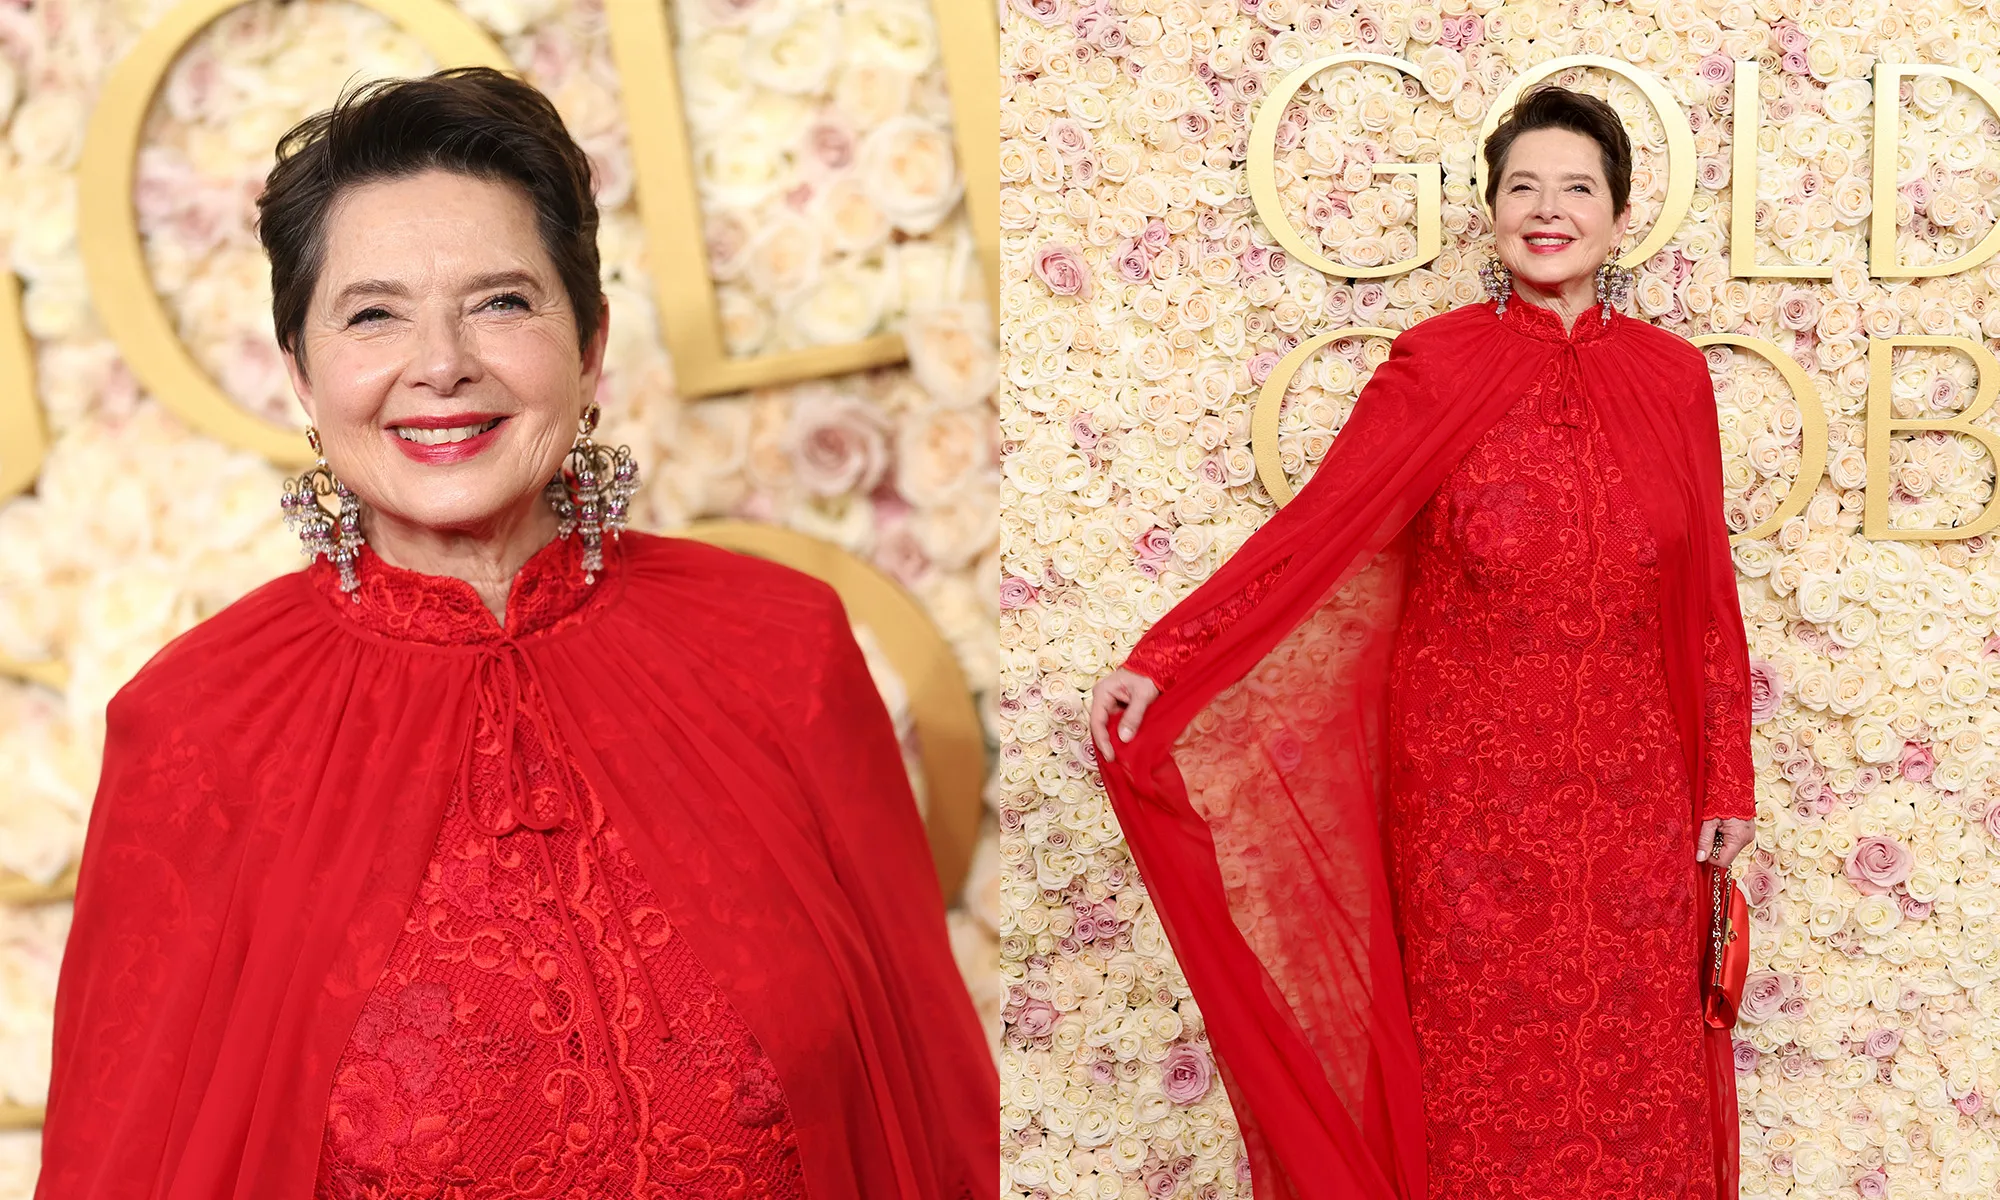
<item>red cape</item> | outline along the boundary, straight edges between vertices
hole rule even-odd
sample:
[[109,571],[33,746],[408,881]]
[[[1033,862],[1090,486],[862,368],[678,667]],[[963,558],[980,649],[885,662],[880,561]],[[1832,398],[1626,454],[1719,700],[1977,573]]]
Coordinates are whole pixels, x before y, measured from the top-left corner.
[[[1703,734],[1704,632],[1712,620],[1741,680],[1749,673],[1722,503],[1718,423],[1705,356],[1679,336],[1621,315],[1585,311],[1569,336],[1546,310],[1497,312],[1491,302],[1457,308],[1398,335],[1310,483],[1139,642],[1127,664],[1162,686],[1138,733],[1102,771],[1124,833],[1206,1022],[1249,1150],[1256,1191],[1308,1200],[1423,1200],[1425,1118],[1380,833],[1387,671],[1401,597],[1402,531],[1474,442],[1530,388],[1547,389],[1546,403],[1582,396],[1593,405],[1621,467],[1636,483],[1661,556],[1662,631],[1669,689],[1698,815],[1709,782]],[[1737,1113],[1729,1032],[1710,1030],[1705,1046],[1720,1197],[1736,1197]],[[1258,913],[1233,911],[1231,899],[1250,896],[1266,906]],[[1732,811],[1752,811],[1745,796],[1731,798]]]
[[[473,726],[474,674],[493,648],[390,639],[355,625],[302,572],[275,580],[167,646],[110,704],[105,764],[82,859],[75,918],[58,988],[53,1074],[38,1195],[46,1200],[277,1198],[311,1194],[335,1064],[405,920]],[[997,1196],[998,1078],[948,947],[942,900],[892,729],[835,595],[809,576],[692,542],[627,534],[579,618],[514,640],[541,680],[557,724],[652,888],[778,1069],[795,1123],[806,1185],[815,1198],[947,1200]]]

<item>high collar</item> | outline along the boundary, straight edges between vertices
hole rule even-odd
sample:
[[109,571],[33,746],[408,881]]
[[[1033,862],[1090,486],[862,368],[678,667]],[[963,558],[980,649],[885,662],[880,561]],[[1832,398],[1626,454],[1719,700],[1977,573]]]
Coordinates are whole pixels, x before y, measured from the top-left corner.
[[1502,325],[1514,331],[1539,340],[1558,343],[1581,344],[1597,340],[1611,333],[1625,317],[1613,310],[1608,324],[1602,317],[1602,303],[1591,305],[1578,315],[1571,329],[1565,331],[1561,318],[1551,309],[1528,300],[1517,291],[1510,296],[1504,313],[1498,317]]
[[610,594],[620,559],[616,543],[607,539],[604,566],[593,585],[584,581],[582,536],[553,538],[522,566],[511,582],[504,630],[469,583],[453,577],[427,574],[392,565],[364,545],[357,568],[358,588],[352,595],[340,592],[337,572],[326,559],[316,560],[308,570],[309,579],[345,617],[376,633],[399,640],[436,645],[470,645],[489,644],[553,629],[582,618],[591,602]]

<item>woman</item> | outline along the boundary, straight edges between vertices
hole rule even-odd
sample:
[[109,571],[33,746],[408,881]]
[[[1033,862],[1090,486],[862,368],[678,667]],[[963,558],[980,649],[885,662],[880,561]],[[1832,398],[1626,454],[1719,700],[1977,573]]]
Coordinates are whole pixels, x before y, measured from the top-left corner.
[[546,99],[525,84],[483,68],[365,86],[287,134],[259,205],[279,339],[324,458],[285,502],[316,561],[250,595],[165,648],[115,699],[59,992],[42,1198],[143,1197],[966,1197],[995,1195],[997,1078],[947,947],[942,904],[893,734],[835,596],[809,577],[688,542],[617,533],[635,480],[628,457],[589,442],[606,339],[588,164]]
[[1724,524],[1718,428],[1705,358],[1681,338],[1611,311],[1609,257],[1627,225],[1631,145],[1608,105],[1555,86],[1526,95],[1484,147],[1498,258],[1490,300],[1426,320],[1397,337],[1313,480],[1208,582],[1171,612],[1094,691],[1092,718],[1109,793],[1219,1051],[1260,1194],[1448,1200],[1475,1197],[1734,1198],[1736,1113],[1727,1032],[1704,1030],[1700,980],[1710,923],[1701,862],[1724,868],[1754,833],[1745,648]]

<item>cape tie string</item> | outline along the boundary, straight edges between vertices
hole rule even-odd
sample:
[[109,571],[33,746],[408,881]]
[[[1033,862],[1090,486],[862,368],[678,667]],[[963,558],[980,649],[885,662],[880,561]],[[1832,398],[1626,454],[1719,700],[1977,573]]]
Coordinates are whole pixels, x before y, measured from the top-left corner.
[[[560,749],[559,738],[545,710],[545,692],[532,662],[516,641],[509,638],[482,647],[475,661],[473,684],[476,704],[474,728],[467,741],[461,779],[472,820],[481,831],[498,837],[521,825],[545,832],[559,827],[569,814],[580,811],[570,769]],[[497,800],[476,785],[476,775],[482,773],[479,760],[486,760],[503,777]]]
[[1581,428],[1586,424],[1581,391],[1581,376],[1580,361],[1575,343],[1566,340],[1561,345],[1557,358],[1555,378],[1538,396],[1541,417],[1548,423]]

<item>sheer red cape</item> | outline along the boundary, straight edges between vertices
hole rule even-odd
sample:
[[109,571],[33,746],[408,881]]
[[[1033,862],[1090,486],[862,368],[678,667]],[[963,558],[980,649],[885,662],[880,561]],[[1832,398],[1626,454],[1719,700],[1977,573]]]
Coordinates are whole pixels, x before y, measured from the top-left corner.
[[[1398,335],[1310,483],[1142,639],[1126,664],[1162,686],[1139,731],[1101,772],[1126,838],[1205,1020],[1244,1136],[1257,1194],[1319,1200],[1421,1200],[1425,1193],[1425,1116],[1381,839],[1389,659],[1402,599],[1405,528],[1468,448],[1531,388],[1558,404],[1588,399],[1622,468],[1636,483],[1661,556],[1662,632],[1669,692],[1698,812],[1751,813],[1751,796],[1710,797],[1703,735],[1705,629],[1713,622],[1740,681],[1748,678],[1744,638],[1721,504],[1723,488],[1716,407],[1704,356],[1684,339],[1638,320],[1586,311],[1569,334],[1547,310],[1498,316],[1489,301],[1431,318]],[[1729,1032],[1710,1029],[1705,1047],[1720,1197],[1736,1196],[1737,1114]]]
[[653,890],[777,1067],[796,1127],[804,1179],[814,1198],[957,1200],[997,1196],[997,1075],[949,949],[941,896],[891,725],[832,590],[788,569],[687,541],[627,535],[583,608],[549,629],[468,646],[386,637],[344,618],[302,572],[273,581],[168,646],[111,702],[104,769],[82,860],[74,924],[60,978],[40,1196],[52,1200],[269,1198],[311,1195],[333,1070],[407,915],[451,790],[459,784],[483,683],[533,674],[565,739]]

